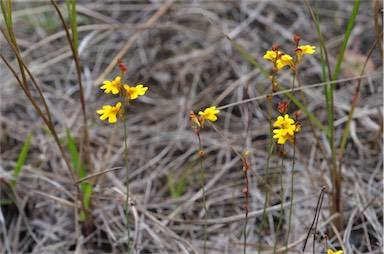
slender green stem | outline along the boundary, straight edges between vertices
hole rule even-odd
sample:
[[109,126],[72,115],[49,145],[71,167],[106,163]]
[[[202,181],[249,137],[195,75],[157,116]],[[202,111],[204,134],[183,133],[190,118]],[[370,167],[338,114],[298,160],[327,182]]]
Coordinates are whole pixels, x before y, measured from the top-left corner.
[[265,199],[264,203],[263,212],[261,220],[259,227],[259,254],[261,251],[261,246],[262,232],[264,228],[264,222],[267,218],[266,210],[268,207],[270,195],[271,188],[268,188],[268,180],[269,166],[270,158],[274,148],[274,143],[271,144],[270,149],[267,158],[266,166],[266,170],[264,179],[265,189]]
[[248,194],[246,197],[246,204],[247,208],[246,206],[245,218],[245,222],[243,234],[244,234],[244,246],[243,253],[246,254],[247,238],[247,232],[248,216]]
[[[123,102],[123,111],[121,115],[123,121],[124,131],[124,144],[125,152],[124,157],[125,161],[126,177],[126,190],[125,211],[126,221],[127,235],[127,253],[130,253],[131,244],[130,243],[130,233],[129,212],[129,168],[128,151],[127,132],[126,113],[126,109],[129,104],[129,98],[125,96],[125,94],[120,91],[121,98]],[[121,73],[121,81],[123,84],[124,78],[124,73]]]
[[[281,203],[279,219],[275,234],[274,253],[276,253],[277,246],[278,240],[278,235],[282,224],[284,207],[283,205],[284,195],[283,179],[284,167],[284,155],[283,155],[281,160],[280,173],[280,203]],[[282,147],[283,153],[284,151],[284,144]]]
[[206,205],[206,201],[205,182],[203,166],[203,158],[204,156],[202,147],[202,143],[198,128],[199,127],[196,127],[195,132],[198,137],[199,143],[199,155],[200,169],[200,173],[202,184],[203,197],[204,217],[204,234],[203,253],[205,254],[206,252],[207,230],[207,223],[208,213]]
[[[267,98],[269,102],[268,112],[269,116],[269,122],[270,126],[269,131],[269,141],[270,149],[267,158],[265,174],[264,182],[265,184],[265,192],[266,190],[262,219],[261,217],[261,222],[259,228],[259,242],[258,253],[261,253],[261,245],[262,233],[264,225],[264,221],[266,220],[266,210],[269,204],[269,201],[271,189],[267,188],[268,177],[269,169],[269,164],[271,156],[273,152],[274,144],[272,136],[273,136],[273,125],[272,121],[273,107],[273,95],[274,91],[275,79],[277,72],[277,63],[275,59],[274,66],[274,71],[270,80],[271,80],[271,92],[269,97],[267,97]],[[277,50],[276,52],[276,60],[277,58]]]
[[[126,193],[125,208],[126,212],[125,214],[126,218],[127,238],[127,243],[128,249],[127,253],[131,252],[130,251],[130,233],[129,214],[129,174],[128,157],[128,153],[127,134],[127,129],[125,117],[123,117],[124,133],[124,137],[125,153],[124,155],[125,159],[126,179]],[[126,103],[124,99],[124,108],[125,110]]]
[[[289,237],[291,230],[292,212],[293,208],[294,190],[294,179],[295,167],[296,149],[296,133],[294,137],[293,148],[293,157],[291,173],[291,198],[290,203],[289,216],[288,229],[286,243],[286,248],[285,253],[289,252],[288,251],[288,247]],[[297,122],[297,119],[296,120]]]
[[[0,3],[7,29],[7,31],[12,42],[10,44],[14,45],[14,49],[15,53],[20,53],[15,34],[14,33],[12,22],[12,17],[11,0],[6,0],[6,6],[4,5],[3,0],[1,0],[1,2]],[[18,64],[23,81],[24,87],[26,91],[26,93],[30,93],[30,90],[27,84],[27,78],[25,72],[25,70],[21,61],[19,58],[17,58]],[[51,122],[50,116],[49,114],[49,119]]]
[[261,218],[261,222],[259,226],[259,244],[258,253],[261,253],[261,249],[262,243],[261,245],[262,239],[262,234],[264,227],[264,222],[265,222],[267,218],[266,209],[268,208],[270,196],[271,194],[271,190],[268,186],[268,181],[269,167],[270,159],[274,149],[274,144],[275,144],[272,139],[272,132],[273,128],[272,123],[272,101],[270,101],[269,111],[270,125],[270,147],[267,158],[266,165],[265,175],[264,179],[265,187],[265,198],[262,217]]
[[204,215],[204,240],[203,253],[206,253],[206,249],[207,233],[207,216],[208,214],[206,204],[206,199],[205,184],[203,168],[203,160],[201,157],[200,162],[200,172],[202,184],[203,197]]

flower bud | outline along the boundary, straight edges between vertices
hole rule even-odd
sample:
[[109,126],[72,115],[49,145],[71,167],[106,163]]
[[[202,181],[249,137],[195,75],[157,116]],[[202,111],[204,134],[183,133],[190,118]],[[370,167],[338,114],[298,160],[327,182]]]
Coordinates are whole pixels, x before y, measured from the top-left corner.
[[278,51],[280,47],[280,44],[276,44],[272,46],[272,51]]
[[301,38],[300,35],[298,35],[294,34],[294,42],[298,45],[300,41]]
[[127,70],[126,65],[125,67],[125,63],[124,65],[119,57],[118,60],[118,64],[121,74],[122,78],[124,76]]
[[295,116],[296,120],[300,118],[301,114],[301,110],[299,110],[295,112],[294,115]]

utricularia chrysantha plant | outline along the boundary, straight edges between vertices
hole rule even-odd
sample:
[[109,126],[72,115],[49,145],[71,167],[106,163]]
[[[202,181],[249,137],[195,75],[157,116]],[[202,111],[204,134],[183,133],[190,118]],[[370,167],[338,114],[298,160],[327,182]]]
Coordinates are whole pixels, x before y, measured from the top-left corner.
[[204,178],[203,161],[204,154],[203,150],[202,141],[199,132],[199,127],[203,128],[204,129],[205,120],[210,120],[208,121],[214,122],[218,119],[216,115],[221,111],[216,108],[216,106],[212,106],[212,107],[207,108],[203,111],[199,111],[198,113],[199,117],[197,117],[193,111],[190,111],[190,120],[195,123],[197,124],[193,127],[198,138],[199,144],[199,149],[198,154],[200,162],[200,172],[202,184],[203,197],[204,217],[204,238],[203,253],[205,254],[206,252],[207,230],[207,226],[208,210],[206,204],[205,182]]
[[[135,86],[130,86],[126,84],[121,84],[124,77],[126,70],[125,66],[119,61],[119,65],[121,73],[121,75],[116,77],[113,81],[105,80],[100,88],[104,90],[104,93],[108,94],[110,93],[115,94],[119,94],[125,104],[123,105],[129,105],[130,101],[136,99],[140,96],[144,95],[148,89],[148,87],[146,87],[142,84]],[[115,106],[107,105],[101,109],[96,112],[101,115],[99,119],[103,120],[109,119],[108,120],[109,123],[116,123],[118,114],[124,120],[124,107],[122,108],[122,102],[117,102]]]
[[[274,92],[279,85],[279,83],[275,82],[275,76],[279,70],[285,66],[289,66],[294,73],[297,74],[296,70],[297,66],[301,63],[302,56],[306,54],[312,54],[315,52],[316,46],[306,45],[299,46],[300,36],[294,34],[294,41],[296,44],[295,54],[296,54],[295,58],[287,54],[280,50],[280,45],[275,45],[264,55],[264,59],[272,61],[273,65],[273,76],[269,77],[273,85],[273,90]],[[287,140],[294,142],[295,133],[300,131],[301,124],[297,121],[300,114],[298,113],[295,114],[296,120],[296,124],[294,119],[290,118],[287,112],[289,105],[287,101],[282,102],[284,103],[279,103],[278,110],[281,114],[274,123],[273,126],[275,129],[273,131],[274,135],[273,138],[276,139],[278,144],[284,145]]]

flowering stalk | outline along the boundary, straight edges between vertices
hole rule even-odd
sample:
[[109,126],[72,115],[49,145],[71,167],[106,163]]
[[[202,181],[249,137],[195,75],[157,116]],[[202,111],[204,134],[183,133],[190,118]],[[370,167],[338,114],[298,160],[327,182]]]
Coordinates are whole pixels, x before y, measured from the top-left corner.
[[[301,124],[297,120],[300,115],[299,113],[295,114],[296,120],[296,124],[293,119],[290,118],[288,114],[285,114],[289,106],[288,102],[279,103],[278,110],[285,116],[279,116],[276,121],[273,125],[276,129],[273,130],[274,135],[273,138],[276,139],[278,144],[282,145],[282,155],[280,171],[280,193],[281,205],[279,221],[277,227],[276,231],[276,235],[274,247],[274,252],[276,252],[277,244],[278,237],[277,236],[282,224],[283,212],[284,191],[283,182],[284,159],[287,155],[287,152],[284,151],[284,145],[288,139],[290,141],[294,144],[294,151],[295,149],[295,141],[296,133],[300,131]],[[290,219],[291,221],[291,216],[293,197],[293,185],[294,181],[293,177],[294,173],[294,161],[293,163],[292,169],[291,188],[292,186],[291,194],[292,194],[290,206]],[[289,232],[290,230],[290,220],[289,222]],[[288,240],[289,233],[286,240]],[[275,179],[275,173],[273,177]]]
[[[300,123],[294,124],[294,120],[290,118],[287,112],[290,101],[284,101],[283,103],[279,103],[278,107],[278,111],[282,114],[272,126],[272,93],[281,85],[275,81],[278,71],[288,65],[294,74],[292,84],[292,93],[297,74],[296,69],[301,62],[302,56],[305,54],[313,54],[316,47],[309,45],[299,46],[300,36],[294,34],[294,40],[296,44],[295,57],[294,58],[280,50],[280,46],[278,45],[272,46],[272,50],[265,53],[264,59],[270,60],[273,64],[273,74],[269,77],[272,87],[272,91],[268,98],[269,100],[270,133],[270,149],[267,160],[266,178],[268,174],[269,162],[272,151],[272,147],[274,143],[272,143],[272,138],[277,139],[277,144],[284,145],[287,140],[288,140],[294,144],[294,157],[295,155],[295,133],[300,131]],[[267,189],[262,220],[260,225],[259,254],[261,250],[261,238],[264,222],[266,215],[266,209],[268,205],[270,193]],[[291,182],[292,185],[290,214],[288,234],[287,238],[289,237],[290,229],[293,196],[294,174],[294,162],[293,160]],[[283,157],[280,173],[281,205],[284,197],[283,194],[282,175],[284,154]],[[282,222],[282,209],[281,212],[276,234],[278,233]],[[272,185],[275,181],[277,172],[275,171],[272,178]],[[276,237],[275,246],[276,251],[277,239]],[[272,130],[274,126],[276,129]]]
[[198,154],[200,163],[200,173],[202,184],[203,199],[204,215],[204,234],[203,253],[205,254],[206,252],[207,229],[207,225],[208,211],[206,205],[206,201],[205,182],[203,166],[204,154],[203,150],[201,137],[199,132],[199,128],[200,126],[203,130],[204,128],[204,124],[206,119],[210,121],[215,122],[217,119],[216,113],[217,115],[220,111],[214,106],[207,108],[203,111],[198,111],[199,118],[195,115],[193,111],[190,111],[190,120],[197,125],[192,127],[195,131],[196,136],[198,137],[199,145],[199,150]]
[[106,105],[101,109],[96,111],[100,116],[100,120],[106,120],[107,118],[109,123],[116,123],[119,115],[123,122],[124,140],[124,158],[126,173],[126,192],[125,207],[125,211],[127,234],[127,242],[128,254],[130,251],[131,246],[130,241],[130,235],[129,212],[129,179],[128,150],[127,135],[126,112],[125,110],[127,106],[129,106],[131,100],[137,99],[139,95],[140,96],[144,95],[148,89],[148,87],[145,87],[141,84],[135,87],[131,87],[126,84],[122,85],[126,71],[125,65],[118,58],[118,63],[121,74],[111,81],[107,80],[103,82],[103,85],[99,88],[103,89],[106,94],[110,93],[115,94],[119,94],[122,102],[117,102],[115,106]]
[[[124,110],[124,114],[120,114],[123,122],[124,134],[124,153],[125,167],[126,173],[125,171],[126,177],[126,192],[125,207],[125,211],[127,234],[127,253],[130,253],[131,244],[130,243],[130,233],[129,212],[129,197],[130,199],[129,190],[130,190],[129,185],[129,165],[128,154],[127,133],[127,126],[125,116],[125,112]],[[126,109],[127,105],[127,100],[125,100],[123,94],[122,96],[123,104],[123,108]],[[125,72],[121,72],[122,79],[124,79],[124,76]],[[119,62],[119,66],[120,68],[120,64]]]
[[265,55],[264,54],[264,59],[268,59],[272,61],[273,65],[273,74],[268,78],[271,82],[271,92],[269,96],[268,95],[269,109],[268,111],[269,113],[270,132],[269,139],[270,149],[268,153],[266,165],[265,176],[264,180],[265,186],[265,198],[262,219],[259,228],[259,254],[261,250],[262,233],[264,225],[264,221],[266,221],[266,209],[268,208],[270,195],[271,195],[271,191],[268,187],[267,181],[268,181],[269,168],[269,164],[272,153],[274,149],[274,145],[272,137],[272,133],[273,127],[272,123],[273,103],[273,93],[275,92],[279,85],[275,80],[277,74],[279,69],[278,66],[281,66],[279,58],[283,52],[279,51],[280,45],[273,45],[271,51],[267,51]]

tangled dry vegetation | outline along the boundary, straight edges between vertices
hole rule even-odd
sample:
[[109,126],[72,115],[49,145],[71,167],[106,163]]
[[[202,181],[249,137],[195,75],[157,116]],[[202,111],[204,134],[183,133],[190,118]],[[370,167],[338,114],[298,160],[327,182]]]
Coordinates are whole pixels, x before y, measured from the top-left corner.
[[[201,252],[203,244],[203,217],[202,194],[198,163],[198,145],[188,117],[190,110],[197,111],[212,105],[223,106],[234,102],[267,94],[270,90],[270,82],[234,48],[228,39],[209,22],[208,18],[261,64],[270,70],[270,63],[262,59],[263,53],[278,42],[284,51],[294,51],[293,33],[301,34],[303,44],[318,45],[317,33],[303,1],[176,1],[171,4],[160,1],[141,1],[135,4],[129,1],[97,1],[77,1],[80,60],[82,68],[94,172],[110,171],[95,178],[92,206],[94,228],[87,234],[76,229],[73,206],[74,187],[54,140],[5,65],[1,62],[1,198],[8,197],[8,185],[22,146],[31,131],[33,136],[29,153],[16,185],[16,204],[2,206],[0,215],[1,239],[0,252],[63,253],[76,250],[80,253],[120,253],[126,251],[126,236],[124,211],[125,183],[123,131],[121,123],[110,125],[99,120],[96,112],[102,105],[115,103],[113,97],[103,96],[99,87],[104,79],[113,79],[118,73],[115,56],[124,49],[122,59],[128,69],[126,76],[131,84],[143,83],[149,86],[147,94],[131,105],[128,114],[128,133],[131,195],[135,204],[132,209],[133,244],[138,253],[186,253]],[[208,253],[241,253],[243,244],[244,208],[242,162],[225,142],[230,143],[239,153],[250,151],[250,190],[248,234],[249,254],[257,251],[260,219],[264,203],[264,189],[258,177],[264,178],[269,143],[268,102],[263,98],[223,109],[215,125],[226,139],[208,126],[202,134],[205,153],[205,168],[208,214]],[[329,242],[349,253],[381,253],[383,244],[382,105],[382,58],[376,48],[362,82],[361,93],[353,119],[343,162],[342,198],[344,213],[344,229],[335,235],[329,212],[329,195],[326,194],[317,230],[316,253],[325,253],[323,237],[326,232],[332,237]],[[66,127],[78,143],[81,136],[81,109],[74,63],[59,19],[49,2],[15,1],[13,7],[14,26],[21,52],[41,87],[53,115],[55,126],[64,143]],[[302,131],[298,137],[292,225],[289,253],[300,253],[314,214],[318,196],[323,185],[331,189],[329,169],[323,159],[309,126],[307,117],[302,116]],[[373,19],[374,1],[362,1],[339,79],[349,79],[337,83],[335,94],[335,143],[340,142],[356,87],[358,77],[368,52],[376,38]],[[334,66],[354,1],[319,1],[319,14],[326,44]],[[305,59],[299,70],[309,110],[326,125],[327,117],[322,86],[308,87],[321,81],[320,54]],[[263,233],[263,253],[271,253],[280,206],[279,198],[272,196],[267,228]],[[290,184],[292,149],[287,145],[290,156],[286,159],[285,204],[283,231],[287,229],[288,204],[291,197]],[[185,181],[178,198],[170,192],[169,178],[176,184]],[[279,77],[279,81],[287,86],[291,85],[291,73],[287,69]],[[3,54],[13,60],[11,50],[1,41]],[[321,142],[329,154],[327,138],[317,130]],[[275,155],[271,160],[270,169],[277,169],[279,160]],[[312,236],[306,250],[312,253]],[[280,101],[285,97],[279,94],[274,101]],[[274,191],[279,194],[279,186],[277,182]],[[60,9],[66,14],[65,4]],[[282,240],[279,248],[286,246]],[[112,63],[114,68],[106,69]]]

